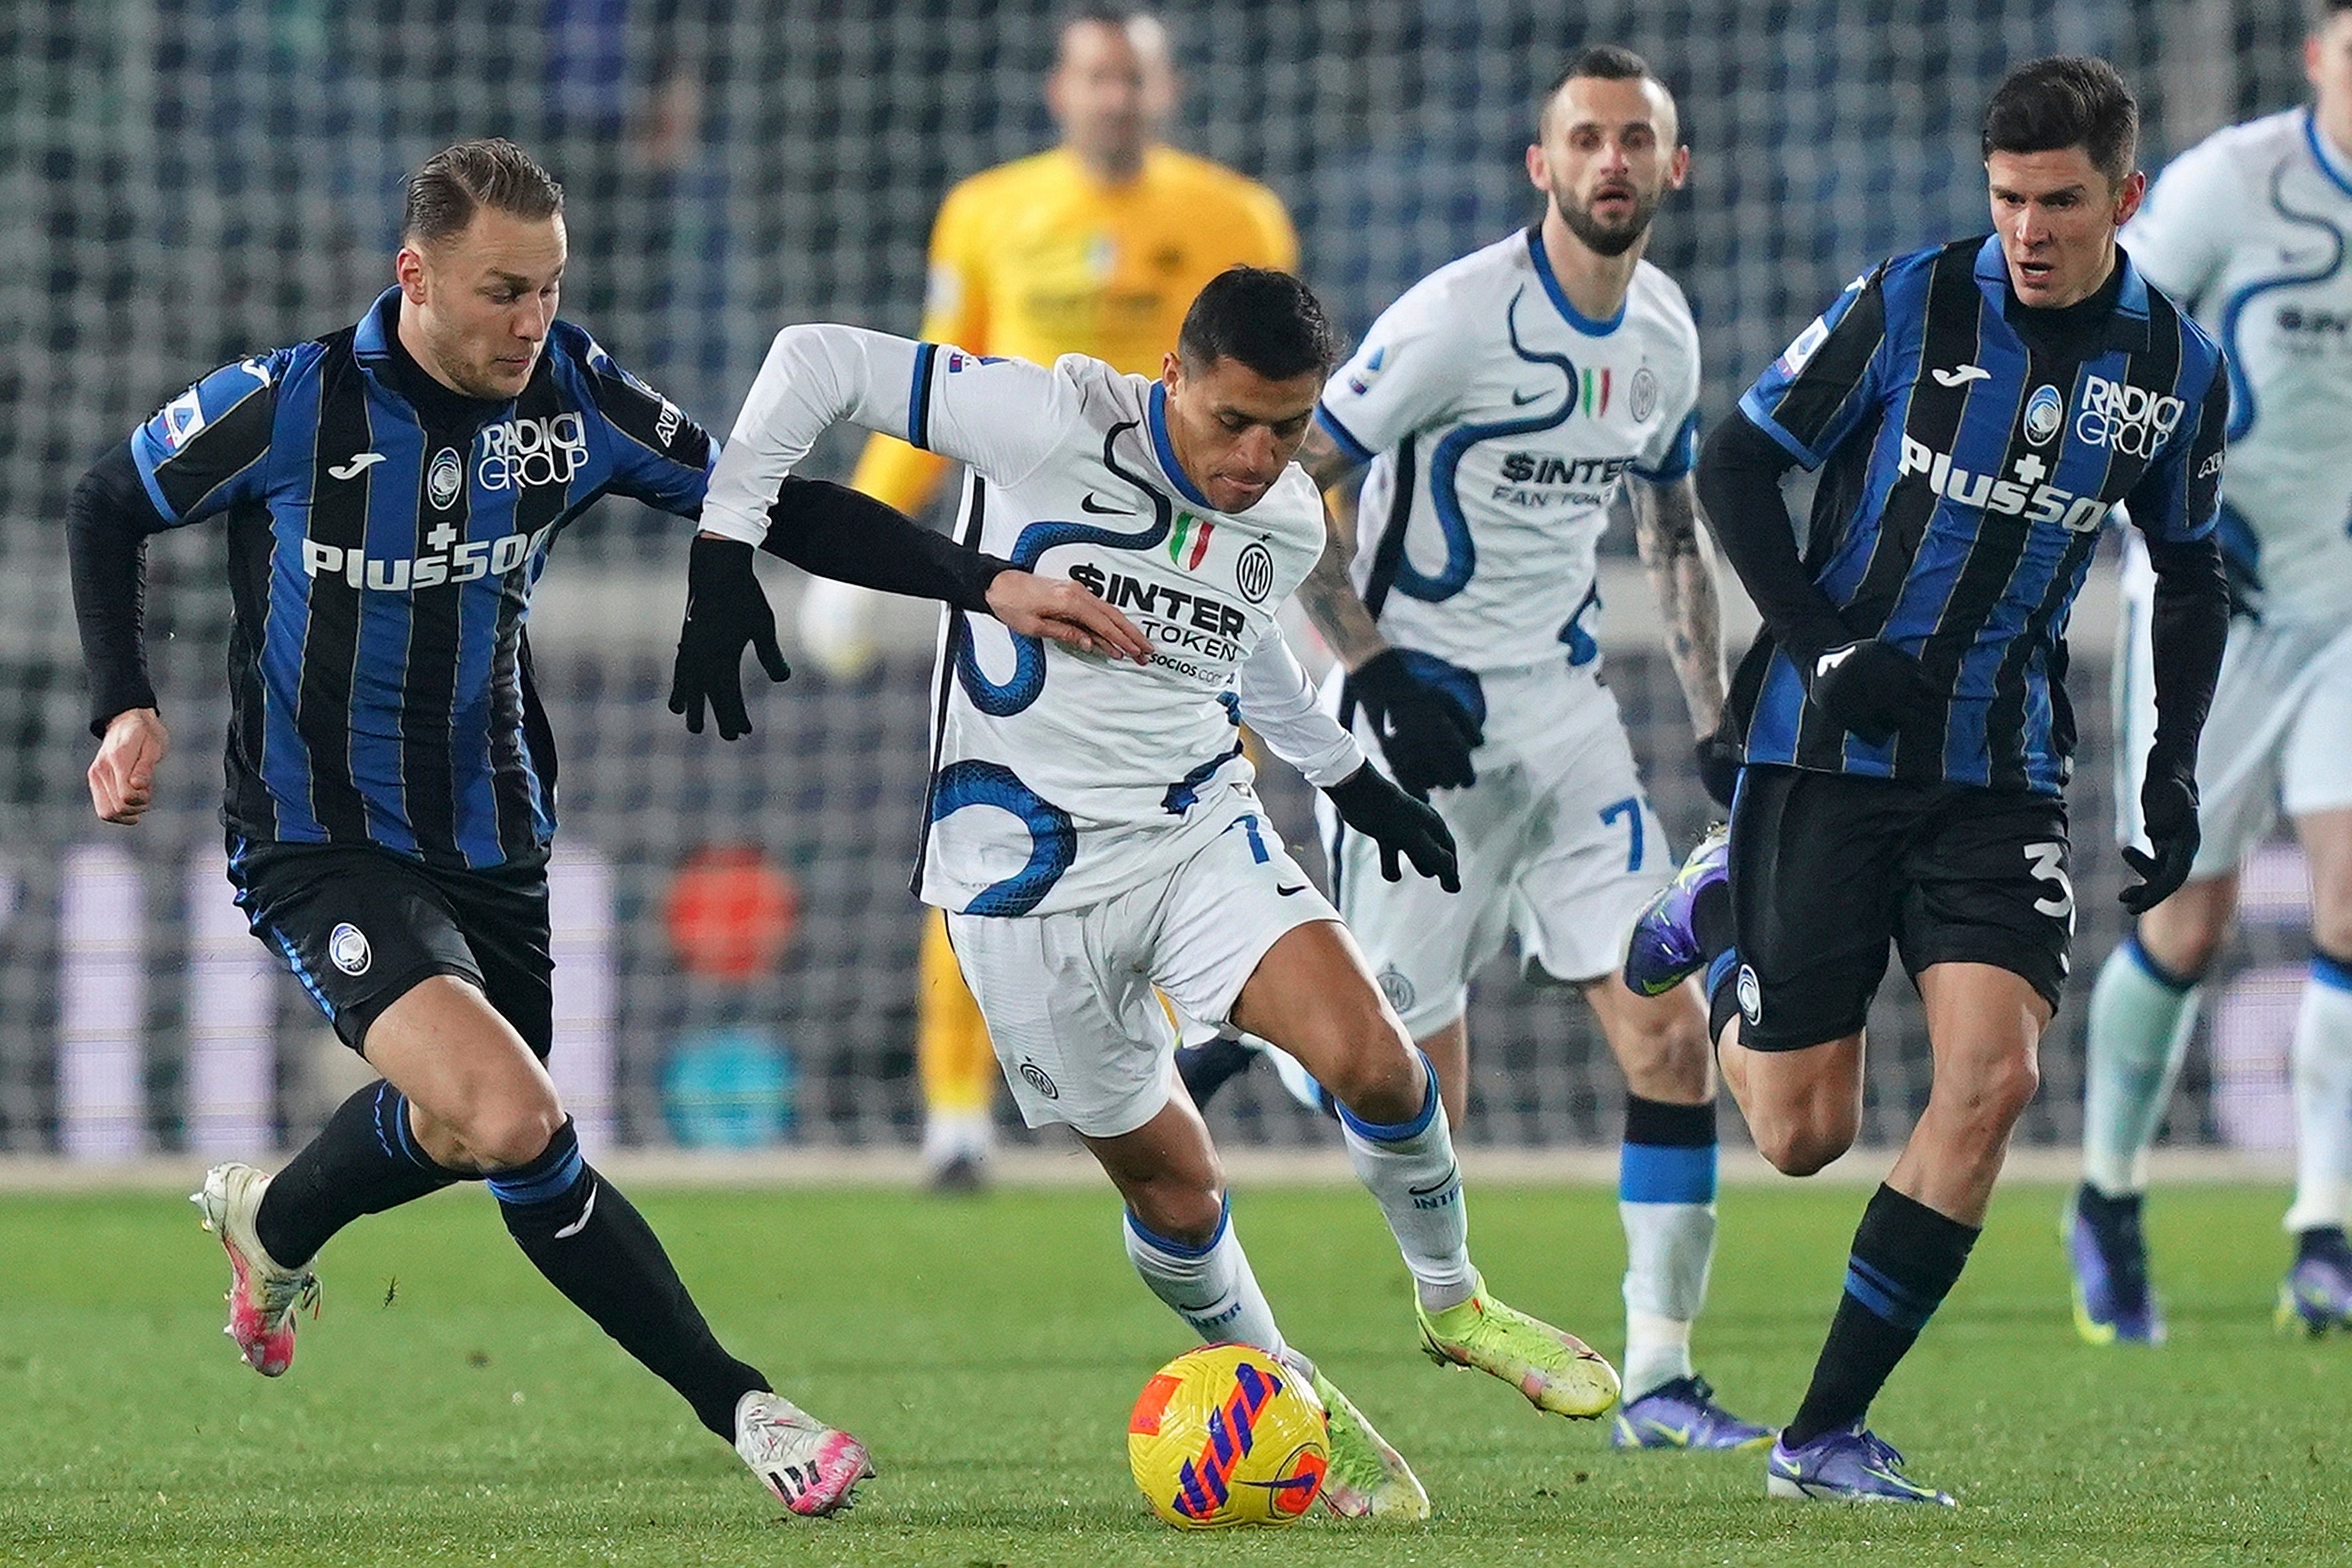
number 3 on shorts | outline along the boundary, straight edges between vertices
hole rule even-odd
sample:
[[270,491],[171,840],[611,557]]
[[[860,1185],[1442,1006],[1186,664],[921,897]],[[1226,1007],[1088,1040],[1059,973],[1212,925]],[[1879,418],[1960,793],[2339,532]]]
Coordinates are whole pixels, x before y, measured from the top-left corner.
[[1626,870],[1631,873],[1641,869],[1644,855],[1643,826],[1640,798],[1634,796],[1622,799],[1601,809],[1599,815],[1601,822],[1605,826],[1612,825],[1622,816],[1628,820],[1630,827],[1630,844]]
[[2063,867],[2065,846],[2055,841],[2025,845],[2023,851],[2032,877],[2055,884],[2056,897],[2035,900],[2032,907],[2035,911],[2055,919],[2066,919],[2071,932],[2074,907],[2070,882]]

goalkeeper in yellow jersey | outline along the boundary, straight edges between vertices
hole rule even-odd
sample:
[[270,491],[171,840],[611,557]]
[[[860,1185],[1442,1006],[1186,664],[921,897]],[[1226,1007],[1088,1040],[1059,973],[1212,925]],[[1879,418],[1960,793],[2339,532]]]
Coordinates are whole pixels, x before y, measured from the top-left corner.
[[[950,191],[933,224],[922,340],[1048,364],[1067,352],[1097,357],[1122,373],[1156,374],[1193,298],[1210,279],[1234,263],[1296,270],[1297,238],[1279,199],[1268,188],[1219,165],[1160,144],[1155,137],[1174,106],[1176,86],[1164,28],[1149,16],[1102,6],[1075,12],[1063,26],[1045,100],[1064,139],[1057,148],[976,174]],[[934,1186],[955,1191],[983,1180],[999,1068],[936,910],[927,917],[919,966],[918,1055],[926,1108],[924,1164]],[[869,656],[870,592],[816,579],[803,599],[799,628],[803,645],[835,674],[855,671]],[[932,499],[948,460],[878,435],[866,447],[852,485],[910,515]]]

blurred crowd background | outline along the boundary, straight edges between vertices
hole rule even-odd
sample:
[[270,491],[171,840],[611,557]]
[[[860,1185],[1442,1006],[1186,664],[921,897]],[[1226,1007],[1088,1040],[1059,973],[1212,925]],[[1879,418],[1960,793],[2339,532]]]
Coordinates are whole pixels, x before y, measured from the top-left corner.
[[[1040,93],[1060,13],[1045,3],[942,0],[849,6],[790,0],[13,0],[0,22],[0,1152],[106,1159],[176,1149],[254,1151],[306,1137],[352,1065],[229,904],[216,820],[226,598],[217,531],[161,538],[150,552],[149,638],[175,742],[160,810],[133,833],[100,827],[81,783],[91,749],[61,540],[64,498],[90,459],[160,403],[216,363],[349,323],[388,280],[404,171],[454,139],[510,135],[565,182],[572,255],[563,306],[632,369],[723,434],[774,330],[807,319],[915,330],[932,211],[955,180],[1054,141]],[[1169,139],[1271,184],[1297,220],[1306,274],[1351,334],[1418,276],[1535,216],[1520,163],[1535,99],[1576,44],[1615,40],[1646,54],[1678,93],[1694,177],[1662,211],[1650,257],[1680,279],[1700,315],[1710,421],[1845,280],[1881,255],[1986,226],[1976,117],[2008,66],[2054,50],[2108,56],[2141,94],[2148,169],[2212,129],[2302,96],[2295,0],[1740,0],[1560,6],[1514,0],[1179,0],[1161,8],[1182,81]],[[859,675],[831,679],[811,662],[755,710],[758,732],[734,747],[688,735],[660,704],[682,592],[684,540],[675,521],[610,500],[560,541],[531,632],[564,762],[558,910],[559,1077],[592,1142],[896,1144],[916,1133],[911,1025],[919,908],[904,889],[923,781],[927,648],[918,619]],[[2284,843],[2250,869],[2244,939],[2170,1121],[2174,1140],[2284,1146],[2284,1057],[2301,969],[2302,868]],[[1469,1141],[1548,1146],[1612,1141],[1621,1084],[1578,1004],[1521,985],[1504,964],[1474,1003],[1479,1081]],[[2074,801],[2081,979],[2045,1048],[2043,1093],[2020,1136],[2071,1142],[2078,1129],[2081,1000],[2119,931],[2104,696],[2112,599],[2093,595],[2076,619],[2074,687],[2086,733]],[[1608,668],[1678,847],[1706,821],[1682,707],[1636,574],[1616,572],[1604,625]],[[1897,978],[1880,1001],[1866,1138],[1898,1136],[1927,1083],[1915,1005]],[[1321,1136],[1261,1073],[1216,1108],[1221,1138],[1292,1143]],[[1269,794],[1314,863],[1301,787],[1283,775]],[[839,476],[856,451],[845,439],[813,464]]]

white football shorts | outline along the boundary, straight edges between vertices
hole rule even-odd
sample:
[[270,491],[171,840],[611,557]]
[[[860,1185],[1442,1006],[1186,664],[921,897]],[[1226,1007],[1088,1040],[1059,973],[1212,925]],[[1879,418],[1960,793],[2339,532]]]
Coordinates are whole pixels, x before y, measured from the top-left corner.
[[[1516,934],[1526,973],[1538,984],[1580,984],[1603,977],[1622,965],[1633,919],[1675,869],[1675,858],[1642,784],[1614,697],[1589,669],[1570,669],[1563,660],[1480,678],[1488,708],[1484,743],[1474,755],[1478,781],[1467,789],[1437,789],[1431,798],[1457,841],[1463,891],[1448,895],[1434,882],[1408,874],[1400,883],[1382,879],[1378,846],[1340,825],[1326,801],[1318,805],[1342,915],[1412,1037],[1421,1039],[1464,1014],[1469,981]],[[1376,758],[1379,743],[1360,714],[1358,736]],[[1337,674],[1323,689],[1326,706],[1337,710]]]
[[948,932],[967,983],[978,1003],[1013,1096],[1029,1127],[1064,1122],[1087,1137],[1113,1137],[1133,1131],[1154,1117],[1175,1091],[1176,1027],[1154,988],[1184,1017],[1222,1023],[1266,952],[1290,930],[1310,921],[1337,920],[1337,913],[1286,849],[1272,821],[1250,791],[1235,791],[1225,809],[1227,826],[1171,872],[1091,907],[1009,919],[948,913]]
[[[2242,617],[2234,621],[2198,752],[2200,844],[2190,875],[2202,879],[2231,872],[2271,832],[2282,809],[2291,817],[2352,807],[2352,627],[2339,623],[2260,623]],[[2127,554],[2112,695],[2118,742],[2114,761],[2118,841],[2145,847],[2139,793],[2156,723],[2152,635],[2155,576],[2136,540]]]

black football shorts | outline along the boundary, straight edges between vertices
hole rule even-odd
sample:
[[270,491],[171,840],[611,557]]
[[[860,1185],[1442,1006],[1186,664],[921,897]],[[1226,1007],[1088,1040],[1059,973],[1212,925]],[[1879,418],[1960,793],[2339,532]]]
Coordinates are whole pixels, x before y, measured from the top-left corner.
[[254,932],[289,966],[347,1046],[362,1050],[369,1028],[390,1005],[426,978],[446,973],[474,983],[542,1061],[551,1047],[551,971],[548,886],[544,858],[478,871],[438,869],[369,846],[258,843],[231,836],[228,874]]
[[1759,765],[1745,770],[1733,811],[1728,868],[1740,964],[1735,977],[1744,1045],[1755,1050],[1792,1050],[1850,1036],[1863,1027],[1893,942],[1912,978],[1937,963],[1980,963],[2018,973],[2055,1008],[2068,971],[2074,919],[2065,805],[2059,796],[1932,782],[1901,781]]

